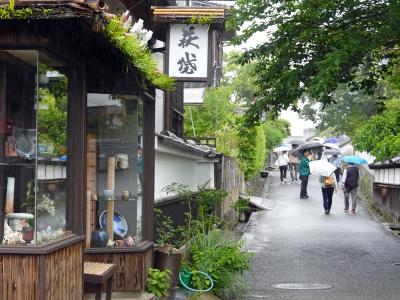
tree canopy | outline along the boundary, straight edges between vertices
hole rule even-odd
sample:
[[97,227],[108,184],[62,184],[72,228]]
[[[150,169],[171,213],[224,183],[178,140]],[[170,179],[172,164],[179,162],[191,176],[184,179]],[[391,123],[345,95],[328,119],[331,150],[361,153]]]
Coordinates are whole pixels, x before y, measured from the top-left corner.
[[333,101],[333,93],[340,84],[350,85],[352,89],[372,91],[377,83],[392,66],[398,62],[397,58],[399,51],[398,45],[400,38],[400,1],[395,0],[247,0],[237,0],[230,22],[233,28],[238,30],[244,23],[247,27],[234,41],[239,44],[258,32],[264,32],[266,42],[246,51],[240,58],[241,63],[256,61],[254,72],[260,92],[257,102],[250,111],[254,117],[259,117],[264,110],[279,110],[291,107],[297,109],[297,102],[305,93],[326,106]]
[[274,148],[280,144],[284,138],[290,135],[290,124],[287,120],[281,119],[276,119],[274,120],[269,120],[263,124],[263,129],[265,134],[266,144],[267,151],[271,152]]
[[378,161],[383,161],[400,155],[400,101],[396,98],[386,102],[384,113],[373,116],[358,129],[353,138],[353,143],[358,150],[366,151],[375,156]]

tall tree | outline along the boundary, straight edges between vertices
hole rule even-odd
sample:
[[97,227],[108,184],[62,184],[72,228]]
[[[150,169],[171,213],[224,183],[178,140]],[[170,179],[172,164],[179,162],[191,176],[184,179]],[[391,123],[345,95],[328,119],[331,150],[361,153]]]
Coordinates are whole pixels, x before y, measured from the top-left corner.
[[300,112],[300,117],[312,121],[317,124],[317,130],[320,132],[330,129],[336,135],[346,134],[352,136],[357,128],[366,121],[373,115],[381,111],[382,108],[380,98],[385,92],[385,87],[381,84],[376,90],[374,94],[369,95],[361,91],[351,91],[344,85],[340,85],[332,94],[333,102],[323,107],[317,100],[308,98],[305,105]]
[[372,90],[376,83],[391,66],[397,63],[396,57],[399,53],[398,46],[400,39],[400,1],[396,0],[247,0],[237,0],[231,23],[234,28],[239,29],[246,21],[251,23],[235,41],[239,44],[258,32],[264,32],[267,41],[244,53],[241,58],[242,63],[256,61],[257,82],[262,93],[250,112],[257,118],[264,110],[280,110],[291,106],[296,109],[298,100],[305,93],[325,105],[332,102],[332,94],[339,84],[349,84],[355,89]]
[[207,89],[204,98],[204,102],[201,106],[193,107],[187,106],[185,109],[184,125],[185,131],[185,136],[189,137],[194,136],[213,136],[215,132],[227,125],[231,125],[235,122],[236,116],[236,107],[238,106],[231,101],[232,88],[229,86],[219,86],[219,87]]
[[238,57],[242,54],[238,52],[229,52],[225,57],[226,64],[224,67],[224,71],[223,84],[231,86],[233,90],[232,97],[235,102],[239,104],[243,104],[247,106],[254,102],[258,94],[258,87],[256,82],[255,69],[255,63],[250,63],[243,65],[238,65],[237,62]]

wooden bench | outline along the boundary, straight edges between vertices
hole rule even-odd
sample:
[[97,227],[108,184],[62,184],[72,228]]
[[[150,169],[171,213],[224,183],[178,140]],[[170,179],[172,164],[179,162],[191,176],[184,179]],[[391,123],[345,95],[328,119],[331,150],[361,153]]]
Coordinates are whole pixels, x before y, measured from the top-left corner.
[[84,282],[88,283],[92,283],[96,284],[96,293],[95,300],[101,300],[102,290],[102,285],[107,281],[106,294],[106,299],[111,300],[112,288],[112,283],[113,277],[117,270],[117,264],[111,264],[95,262],[84,262]]

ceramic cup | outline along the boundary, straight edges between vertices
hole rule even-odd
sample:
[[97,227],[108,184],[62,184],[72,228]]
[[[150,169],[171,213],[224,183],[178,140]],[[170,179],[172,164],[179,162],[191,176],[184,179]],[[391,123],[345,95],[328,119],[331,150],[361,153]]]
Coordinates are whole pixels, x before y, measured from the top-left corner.
[[116,157],[116,167],[123,170],[128,168],[129,164],[128,159],[128,155],[126,154],[118,154],[114,157]]
[[123,191],[122,194],[122,200],[127,200],[125,201],[129,200],[129,191]]

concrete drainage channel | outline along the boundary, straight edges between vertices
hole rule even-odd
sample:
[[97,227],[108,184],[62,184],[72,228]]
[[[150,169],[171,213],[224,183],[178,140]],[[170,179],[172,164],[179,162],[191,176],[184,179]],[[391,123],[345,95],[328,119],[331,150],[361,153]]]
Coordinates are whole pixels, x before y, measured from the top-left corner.
[[298,283],[283,283],[285,284],[280,284],[272,285],[271,287],[276,289],[291,290],[323,290],[332,288],[332,286],[331,285],[323,284],[318,284]]
[[[332,285],[322,284],[298,283],[284,283],[282,284],[276,284],[271,286],[272,288],[282,290],[325,290],[330,289],[333,287]],[[266,295],[254,294],[253,295],[249,295],[249,299],[271,299],[270,295]]]

